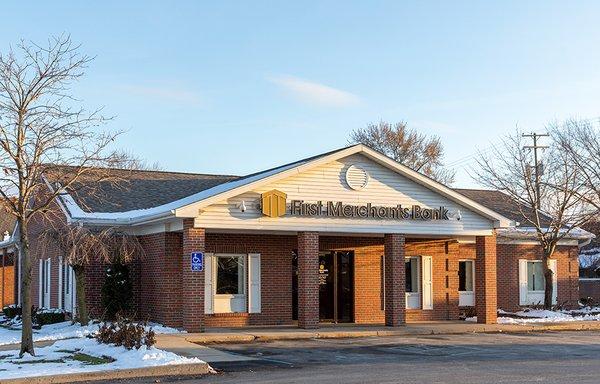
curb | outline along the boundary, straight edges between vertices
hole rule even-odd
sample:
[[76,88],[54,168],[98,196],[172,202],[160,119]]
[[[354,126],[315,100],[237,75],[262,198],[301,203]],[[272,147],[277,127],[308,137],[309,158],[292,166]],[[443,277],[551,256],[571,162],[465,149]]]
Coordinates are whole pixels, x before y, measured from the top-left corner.
[[157,366],[140,368],[122,369],[107,371],[103,371],[79,373],[52,375],[10,379],[1,379],[0,384],[53,384],[79,382],[97,380],[109,380],[135,378],[150,377],[173,376],[182,376],[205,375],[212,371],[210,367],[207,363],[194,363],[192,364],[184,364]]
[[600,323],[587,323],[519,325],[492,326],[475,328],[464,330],[443,329],[439,330],[425,327],[418,329],[409,329],[405,328],[399,329],[354,331],[350,330],[344,331],[278,332],[253,333],[249,332],[236,334],[203,334],[184,337],[186,341],[200,345],[221,344],[240,344],[258,342],[267,342],[281,340],[335,339],[349,338],[405,336],[409,337],[433,335],[454,335],[484,333],[532,333],[552,331],[600,331]]

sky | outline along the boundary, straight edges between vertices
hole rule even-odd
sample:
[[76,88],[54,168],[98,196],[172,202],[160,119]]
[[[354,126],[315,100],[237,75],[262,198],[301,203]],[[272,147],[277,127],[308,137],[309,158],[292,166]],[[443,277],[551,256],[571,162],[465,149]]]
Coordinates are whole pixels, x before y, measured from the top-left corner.
[[145,1],[57,2],[4,0],[0,33],[0,52],[23,40],[43,43],[50,36],[68,32],[84,53],[96,57],[72,91],[89,108],[103,107],[103,114],[115,117],[105,128],[125,131],[117,143],[120,147],[166,170],[243,175],[348,145],[349,132],[377,121],[406,121],[409,127],[442,139],[446,163],[457,170],[455,186],[476,187],[467,170],[475,164],[478,151],[486,151],[516,129],[541,132],[550,121],[573,117],[596,118],[600,115],[598,95],[600,90],[600,1],[505,1],[501,2],[473,1],[312,1],[292,2],[262,1]]

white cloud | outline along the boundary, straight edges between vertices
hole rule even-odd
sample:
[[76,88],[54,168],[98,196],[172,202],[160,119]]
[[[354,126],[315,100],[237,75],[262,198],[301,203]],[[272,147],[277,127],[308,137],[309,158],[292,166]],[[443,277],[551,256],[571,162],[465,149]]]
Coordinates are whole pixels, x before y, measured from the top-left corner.
[[199,105],[203,104],[203,100],[198,93],[175,86],[171,85],[160,85],[156,86],[138,85],[128,84],[130,85],[123,85],[119,87],[122,91],[136,95],[180,103]]
[[316,105],[342,107],[356,105],[360,103],[360,98],[354,94],[331,87],[318,83],[287,75],[268,77],[269,81],[280,86],[294,97],[303,102]]

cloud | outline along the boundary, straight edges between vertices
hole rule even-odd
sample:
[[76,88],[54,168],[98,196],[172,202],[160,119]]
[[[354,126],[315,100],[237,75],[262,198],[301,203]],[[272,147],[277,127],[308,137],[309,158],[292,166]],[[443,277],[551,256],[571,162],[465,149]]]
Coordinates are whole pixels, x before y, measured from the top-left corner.
[[360,103],[360,98],[354,94],[331,87],[318,83],[287,75],[269,77],[268,80],[273,83],[278,85],[294,97],[303,102],[311,104],[325,106],[344,107],[356,105]]
[[164,100],[167,101],[181,103],[196,105],[202,105],[203,101],[199,94],[195,92],[181,88],[177,86],[169,85],[150,86],[142,85],[136,85],[131,84],[127,85],[123,85],[119,87],[122,91],[132,94],[140,96]]

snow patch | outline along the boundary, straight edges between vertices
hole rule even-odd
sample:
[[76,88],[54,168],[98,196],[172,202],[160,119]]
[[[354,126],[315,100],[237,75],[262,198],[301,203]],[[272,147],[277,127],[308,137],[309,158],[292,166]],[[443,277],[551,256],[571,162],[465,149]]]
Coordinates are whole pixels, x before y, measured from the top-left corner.
[[[53,375],[58,374],[79,373],[158,366],[197,363],[204,363],[200,359],[183,357],[170,352],[151,347],[142,346],[139,350],[131,350],[113,345],[101,344],[94,339],[85,338],[81,339],[60,340],[50,346],[40,348],[36,348],[36,356],[25,355],[22,359],[18,358],[18,350],[4,351],[0,352],[0,374],[3,379]],[[105,364],[91,365],[72,359],[73,352],[81,353],[100,358],[107,356],[116,360]],[[21,362],[32,362],[25,364]]]
[[[39,330],[33,330],[33,341],[40,341],[60,340],[74,338],[84,338],[90,336],[94,336],[98,331],[100,324],[90,322],[87,326],[82,326],[77,323],[73,324],[70,320],[60,323],[45,325]],[[16,344],[21,342],[21,329],[16,327],[10,328],[0,327],[0,345]],[[147,328],[152,328],[156,334],[172,334],[185,332],[179,330],[154,323],[148,323]]]

